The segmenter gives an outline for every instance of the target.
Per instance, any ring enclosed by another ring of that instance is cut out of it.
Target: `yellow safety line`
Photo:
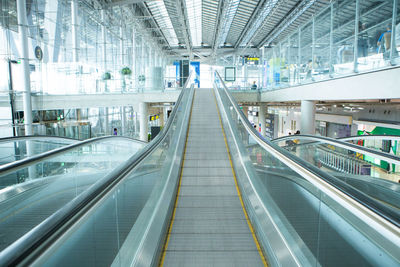
[[[221,127],[224,139],[225,144],[227,151],[232,172],[234,178],[236,190],[239,197],[242,208],[247,222],[252,235],[258,251],[259,253],[264,266],[268,266],[267,263],[266,259],[261,249],[261,247],[255,234],[255,232],[250,221],[248,217],[247,211],[246,211],[242,197],[238,184],[236,175],[234,170],[232,161],[227,141],[225,133],[222,122],[221,115],[219,111],[217,102],[216,97],[214,91],[212,91],[213,93],[216,106]]]
[[[194,91],[193,100],[191,106],[188,125],[188,130],[186,135],[184,151],[182,162],[182,167],[181,167],[179,180],[176,198],[174,205],[173,213],[168,231],[167,237],[163,250],[162,255],[159,266],[163,266],[168,246],[175,217],[177,205],[178,205],[179,193],[180,193],[181,183],[184,165],[186,153],[187,145],[188,138],[189,134],[191,119],[192,112],[195,95],[196,91]]]

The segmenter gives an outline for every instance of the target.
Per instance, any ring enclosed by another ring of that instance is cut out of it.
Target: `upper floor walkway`
[[[321,100],[325,101],[393,99],[400,98],[400,90],[398,90],[400,82],[400,67],[398,66],[368,72],[355,74],[316,82],[312,82],[289,87],[271,90],[261,89],[263,90],[240,89],[231,88],[233,95],[239,103],[273,102],[279,102],[309,100]],[[102,92],[94,94],[48,94],[32,93],[32,104],[33,110],[46,110],[99,107],[116,106],[137,106],[140,102],[153,103],[161,103],[176,102],[181,89],[177,88],[178,89],[140,90],[125,92]],[[14,110],[19,111],[23,111],[23,98],[21,92],[15,92],[13,102]],[[10,96],[9,92],[3,92],[0,96],[0,107],[9,107],[10,103]]]

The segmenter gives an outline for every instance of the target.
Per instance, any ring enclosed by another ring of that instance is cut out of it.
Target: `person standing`
[[[256,81],[254,81],[252,87],[251,85],[251,90],[257,90],[257,86]]]
[[[389,59],[390,54],[391,40],[391,25],[387,25],[386,30],[386,31],[381,34],[377,42],[378,48],[378,53],[383,53],[383,58],[385,59]]]

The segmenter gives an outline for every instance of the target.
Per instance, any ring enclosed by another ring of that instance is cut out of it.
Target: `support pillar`
[[[243,64],[244,64],[243,67],[243,72],[245,87],[248,87],[249,86],[248,79],[248,72],[247,65],[244,61]]]
[[[124,136],[126,133],[126,119],[125,106],[121,106],[123,107],[120,107],[121,119],[121,134],[119,134]]]
[[[393,61],[396,56],[397,56],[396,51],[397,44],[396,43],[396,34],[397,36],[396,30],[396,26],[398,7],[398,0],[393,0],[392,19],[391,38],[391,44],[390,57],[390,61],[392,65],[396,65],[395,64]]]
[[[359,27],[359,23],[360,7],[359,0],[356,0],[355,13],[355,21],[354,40],[354,54],[353,71],[356,73],[358,73],[358,45]]]
[[[167,123],[168,117],[168,111],[166,107],[163,107],[163,126]]]
[[[301,134],[309,134],[314,135],[315,133],[315,116],[316,108],[315,101],[306,100],[302,100],[301,103]]]
[[[122,68],[123,66],[124,68],[125,62],[124,45],[124,38],[123,27],[121,24],[120,29],[120,58],[121,70]]]
[[[72,32],[73,58],[73,62],[79,62],[79,51],[80,47],[79,40],[79,36],[78,31],[79,33],[78,16],[78,4],[77,0],[71,0],[71,12],[72,28]]]
[[[141,42],[141,63],[140,61],[141,67],[141,74],[144,75],[145,73],[146,66],[145,57],[146,50],[145,49],[145,40],[143,36],[142,35]]]
[[[27,23],[26,6],[26,0],[17,0],[17,9],[19,37],[21,46],[21,63],[23,75],[23,103],[24,119],[25,135],[33,135],[32,120],[32,110],[31,95],[30,74],[29,63],[28,40],[27,31],[28,27]]]
[[[301,83],[300,72],[300,67],[302,62],[301,59],[302,55],[301,50],[301,29],[299,26],[298,33],[298,51],[297,68],[298,69],[297,78],[298,79],[297,83]]]
[[[133,26],[132,31],[132,68],[133,86],[135,90],[137,87],[137,81],[139,73],[140,72],[136,69],[139,65],[137,63],[136,42],[136,30]]]
[[[105,109],[105,135],[109,135],[110,134],[109,117],[109,109],[107,106]]]
[[[315,44],[316,46],[315,38],[316,40],[315,35],[315,16],[313,16],[312,21],[312,69],[314,70],[316,65],[314,64],[316,64],[315,59]],[[312,75],[311,76],[312,78]]]
[[[103,52],[103,67],[105,73],[107,70],[107,44],[106,46],[107,39],[106,35],[105,18],[105,10],[101,10],[101,17],[102,23],[101,28],[102,34],[103,48],[102,46]]]
[[[261,125],[261,135],[264,137],[266,137],[266,120],[265,115],[267,112],[267,107],[265,103],[260,103],[259,110],[259,122]]]
[[[140,140],[147,142],[148,140],[148,104],[144,102],[142,102],[139,104],[140,128]]]
[[[333,22],[334,14],[333,10],[334,6],[333,2],[331,2],[330,7],[330,25],[329,44],[329,76],[332,77],[333,77]]]

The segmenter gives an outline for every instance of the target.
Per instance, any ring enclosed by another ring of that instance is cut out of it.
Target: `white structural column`
[[[137,69],[138,66],[137,62],[136,41],[136,30],[133,26],[132,31],[132,68],[133,86],[135,90],[137,87],[137,81],[139,73],[139,72]]]
[[[141,57],[140,55],[141,60],[140,64],[141,68],[141,75],[144,75],[145,73],[146,68],[145,57],[145,40],[143,36],[141,38]]]
[[[121,130],[120,135],[125,135],[126,131],[126,117],[125,106],[121,106],[123,107],[120,107],[121,119]]]
[[[266,135],[266,120],[265,115],[267,111],[267,107],[265,103],[260,103],[259,114],[259,122],[261,125],[261,134],[264,138]]]
[[[159,50],[157,58],[158,60],[158,67],[162,67],[162,52],[160,51]]]
[[[266,81],[265,72],[266,74],[265,69],[265,48],[263,45],[261,53],[261,59],[260,63],[261,67],[261,80],[260,87],[262,88],[266,88]]]
[[[125,65],[125,61],[124,46],[124,34],[123,27],[121,24],[120,29],[120,62],[121,66],[124,66]]]
[[[31,96],[30,75],[29,62],[28,41],[27,32],[28,24],[27,26],[26,4],[26,0],[17,0],[17,8],[19,37],[20,41],[21,49],[21,58],[23,77],[23,101],[24,119],[25,135],[33,135],[32,122],[32,107]]]
[[[142,102],[139,104],[140,128],[140,140],[148,142],[148,104],[144,102]]]
[[[110,131],[109,120],[109,109],[107,106],[105,109],[105,135],[109,135]]]
[[[78,15],[78,1],[76,0],[71,0],[71,7],[72,35],[73,55],[73,61],[75,62],[79,62],[79,49],[80,51],[79,37],[78,32],[79,34]]]
[[[103,67],[105,73],[107,70],[107,40],[105,22],[105,10],[101,10],[101,24],[103,47]]]
[[[163,124],[164,126],[167,122],[168,118],[168,111],[167,107],[164,107],[163,110]]]
[[[244,66],[243,64],[243,77],[245,84],[246,87],[249,86],[248,79],[248,71],[247,64],[243,62]]]
[[[150,47],[149,45],[148,49],[148,53],[149,67],[150,70],[153,66],[154,68],[154,58],[153,54],[154,50],[151,45]]]
[[[309,134],[314,135],[315,133],[315,116],[316,108],[315,101],[306,100],[302,100],[301,103],[301,134]]]

